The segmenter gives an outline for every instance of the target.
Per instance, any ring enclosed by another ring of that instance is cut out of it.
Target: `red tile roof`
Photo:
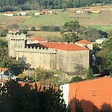
[[[2,79],[0,79],[0,83],[6,82],[6,80]]]
[[[75,44],[70,44],[58,42],[48,42],[46,43],[40,43],[43,45],[48,48],[58,49],[63,50],[69,51],[80,50],[87,50],[89,49]]]
[[[79,40],[81,41],[77,41],[77,43],[86,44],[92,44],[92,42],[85,40]]]
[[[70,51],[83,50],[88,50],[90,49],[79,46],[75,44],[67,44],[63,45],[56,48],[62,50]]]
[[[5,14],[13,14],[13,12],[5,12]]]
[[[45,43],[43,44],[44,43],[40,43],[44,45],[44,46],[48,48],[52,48],[57,49],[57,47],[64,45],[64,43],[56,42],[49,42]]]
[[[0,70],[4,72],[8,70],[8,68],[0,68]]]

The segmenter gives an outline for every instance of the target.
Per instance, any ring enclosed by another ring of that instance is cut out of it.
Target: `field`
[[[61,10],[63,9],[55,10],[51,10],[55,13],[51,14],[47,14],[41,15],[38,17],[32,15],[28,16],[19,16],[7,17],[2,14],[0,14],[0,26],[6,27],[11,24],[17,24],[21,26],[28,26],[30,29],[32,26],[39,27],[42,25],[52,25],[63,26],[64,23],[70,21],[78,20],[81,26],[82,25],[87,27],[91,27],[103,30],[111,30],[112,28],[112,10],[111,6],[99,6],[97,7],[88,7],[76,8],[68,9],[65,11]],[[102,13],[94,14],[90,14],[87,12],[92,10],[100,10],[101,12]],[[83,13],[75,13],[76,10],[83,10]],[[32,14],[37,11],[29,11],[29,14]]]
[[[61,37],[61,36],[60,32],[53,32],[39,31],[28,31],[28,35],[31,37],[44,37],[42,38],[51,37]]]

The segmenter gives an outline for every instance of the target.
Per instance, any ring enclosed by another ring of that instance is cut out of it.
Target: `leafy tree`
[[[82,78],[78,76],[76,76],[72,78],[70,82],[77,82],[82,80]]]
[[[100,33],[102,31],[99,32],[97,29],[93,28],[87,28],[85,29],[84,29],[82,34],[81,37],[90,41],[93,41],[93,43],[96,39],[104,37],[105,36]]]
[[[92,79],[93,77],[93,72],[91,68],[89,67],[86,74],[86,79]]]
[[[36,31],[36,30],[35,26],[32,26],[31,31]]]
[[[99,71],[103,74],[107,74],[108,75],[111,71],[112,73],[112,39],[110,36],[110,38],[103,42],[102,49],[96,53],[96,65],[99,69]]]
[[[66,22],[63,27],[63,31],[61,31],[61,33],[63,37],[63,41],[70,43],[71,42],[75,42],[81,39],[78,35],[78,34],[80,30],[80,26],[78,21],[69,21],[71,22]]]
[[[31,90],[31,86],[28,84],[24,84],[26,85],[22,86],[17,82],[12,80],[8,82],[5,83],[7,84],[1,88],[0,89],[0,93],[3,93],[1,94],[0,95],[0,111],[3,112],[35,112],[58,112],[56,111],[63,112],[68,112],[68,111],[65,104],[63,98],[62,100],[62,95],[60,91],[55,89],[52,87],[43,87],[42,91],[39,91],[36,85],[34,89],[32,88]]]
[[[5,37],[7,35],[8,31],[9,30],[3,29],[5,28],[0,27],[0,35],[1,37]]]

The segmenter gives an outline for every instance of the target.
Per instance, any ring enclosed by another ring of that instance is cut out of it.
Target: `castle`
[[[18,35],[12,34],[8,34],[7,36],[8,42],[9,56],[15,57],[18,61],[19,59],[20,58],[25,57],[27,62],[27,63],[31,64],[32,69],[33,68],[37,68],[39,67],[50,70],[59,70],[64,72],[71,73],[83,71],[87,70],[89,66],[89,53],[91,48],[92,50],[92,43],[88,41],[84,40],[77,42],[74,44],[72,43],[70,44],[58,42],[49,42],[43,39],[39,38],[29,38],[25,35],[24,34]]]

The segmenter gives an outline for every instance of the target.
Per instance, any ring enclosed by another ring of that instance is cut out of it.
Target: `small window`
[[[97,90],[92,90],[92,96],[97,96]]]

